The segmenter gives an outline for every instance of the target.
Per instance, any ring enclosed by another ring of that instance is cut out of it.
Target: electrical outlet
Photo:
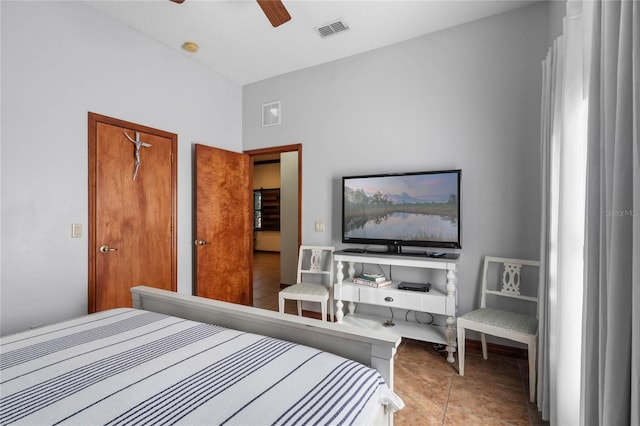
[[[318,232],[324,232],[324,223],[321,221],[316,221],[315,224],[315,231]]]

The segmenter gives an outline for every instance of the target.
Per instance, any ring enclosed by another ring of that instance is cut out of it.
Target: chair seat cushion
[[[492,326],[498,327],[520,333],[531,335],[536,335],[538,327],[538,319],[521,314],[490,308],[482,308],[465,314],[459,318]]]
[[[329,293],[328,289],[324,285],[305,283],[299,283],[286,287],[279,292],[287,295],[291,295],[298,294],[314,296],[321,297],[328,297]]]

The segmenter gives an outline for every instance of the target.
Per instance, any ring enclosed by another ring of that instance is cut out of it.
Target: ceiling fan
[[[262,9],[265,14],[273,27],[277,27],[289,21],[291,17],[281,0],[256,0],[259,5]],[[186,0],[170,0],[180,4]]]

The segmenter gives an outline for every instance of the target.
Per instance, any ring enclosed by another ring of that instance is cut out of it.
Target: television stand
[[[358,253],[342,250],[334,253],[337,271],[337,281],[334,286],[334,298],[336,302],[336,322],[372,329],[386,330],[404,337],[446,345],[447,361],[451,363],[455,362],[453,354],[456,350],[456,273],[459,257],[458,253],[448,253],[442,257],[434,258],[422,253],[402,253],[401,255],[388,253]],[[429,292],[416,292],[398,289],[399,281],[385,287],[375,288],[353,284],[356,263],[373,264],[443,270],[446,274],[446,286],[432,285]],[[394,318],[394,327],[385,326],[385,318],[378,316],[355,314],[356,303],[363,303],[373,305],[438,314],[446,316],[446,325],[430,325],[407,321],[401,318]],[[346,280],[343,272],[344,262],[348,263],[348,277]],[[348,313],[344,315],[343,310],[344,302],[348,302]]]

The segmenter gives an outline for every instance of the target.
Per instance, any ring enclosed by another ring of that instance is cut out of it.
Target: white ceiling
[[[508,0],[492,1],[484,0],[340,1],[284,0],[284,4],[292,17],[290,21],[276,28],[271,26],[257,3],[252,0],[187,0],[181,5],[168,0],[122,1],[86,0],[94,8],[119,20],[165,45],[242,85],[360,53],[534,3],[527,0]],[[332,22],[341,18],[351,30],[322,39],[314,29]],[[184,41],[195,41],[201,48],[194,55],[181,49]]]

